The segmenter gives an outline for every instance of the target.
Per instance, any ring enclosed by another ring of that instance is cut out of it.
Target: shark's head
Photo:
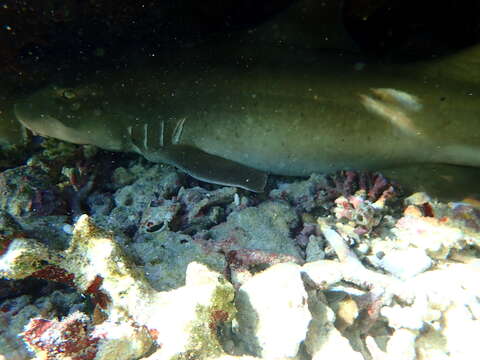
[[[103,90],[100,86],[92,84],[73,88],[51,85],[38,91],[21,101],[15,104],[15,114],[20,123],[38,135],[56,138],[62,140],[79,144],[91,144],[114,150],[120,149],[120,139],[111,124],[111,119],[106,119],[107,112],[105,111],[109,104],[104,101]],[[108,116],[112,116],[110,111]]]

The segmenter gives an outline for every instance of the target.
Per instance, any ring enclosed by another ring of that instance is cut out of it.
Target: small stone
[[[65,233],[70,235],[73,234],[73,226],[69,224],[64,224],[62,227],[62,229]]]
[[[359,314],[359,309],[357,303],[349,296],[347,296],[338,303],[338,308],[336,312],[336,320],[335,327],[341,331],[346,328],[352,325],[357,318]]]
[[[430,196],[423,192],[418,192],[413,194],[405,199],[404,200],[405,205],[422,205],[422,204],[431,202],[432,200]]]
[[[370,251],[370,246],[368,244],[364,243],[360,243],[357,247],[356,249],[360,254],[365,255]]]
[[[311,262],[319,260],[323,260],[325,257],[325,253],[322,249],[323,245],[318,237],[311,235],[308,242],[306,249],[306,260],[307,262]]]

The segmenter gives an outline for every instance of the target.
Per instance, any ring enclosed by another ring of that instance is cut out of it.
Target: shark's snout
[[[58,134],[61,127],[65,127],[63,123],[64,114],[56,96],[55,95],[55,86],[49,86],[34,93],[17,102],[14,106],[14,113],[18,121],[25,127],[38,135],[47,136],[54,136]],[[65,140],[62,136],[60,138]]]
[[[46,107],[47,103],[40,101],[33,96],[32,96],[22,101],[15,104],[14,107],[14,112],[17,119],[22,125],[37,135],[56,137],[62,140],[71,141],[73,140],[67,135],[66,129],[62,122],[52,116]]]
[[[101,112],[95,111],[96,105],[91,106],[89,99],[71,95],[57,86],[50,86],[39,91],[15,104],[14,109],[15,116],[22,125],[37,135],[55,138],[61,140],[78,144],[90,144],[99,146],[113,150],[120,150],[122,138],[113,134],[116,130],[104,117],[100,116]]]

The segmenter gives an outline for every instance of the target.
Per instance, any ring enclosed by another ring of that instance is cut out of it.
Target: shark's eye
[[[64,90],[62,94],[63,97],[68,100],[74,99],[76,97],[76,93],[74,91],[70,90],[66,89],[68,90]]]

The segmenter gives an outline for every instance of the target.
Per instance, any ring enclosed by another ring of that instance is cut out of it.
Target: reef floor
[[[328,175],[314,174],[307,179],[270,178],[267,192],[260,194],[198,182],[172,167],[149,163],[140,158],[47,140],[23,165],[12,166],[0,172],[0,360],[53,359],[97,360],[172,359],[283,359],[316,360],[332,357],[381,360],[474,359],[479,350],[472,334],[480,333],[480,208],[476,200],[440,201],[423,191],[410,194],[380,174],[346,171]]]

